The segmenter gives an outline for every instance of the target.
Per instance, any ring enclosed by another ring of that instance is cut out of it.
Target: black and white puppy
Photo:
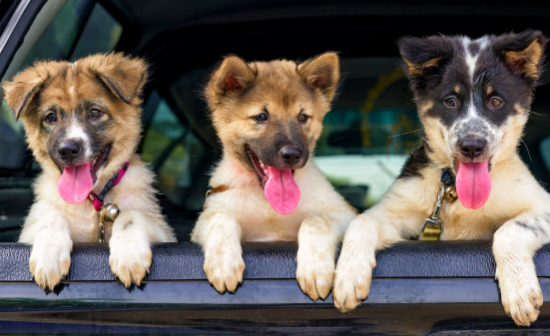
[[[379,203],[354,219],[347,230],[337,268],[333,293],[336,307],[343,311],[352,309],[368,296],[372,270],[376,265],[374,252],[400,240],[420,237],[425,219],[431,216],[440,187],[439,181],[444,168],[450,169],[456,177],[457,201],[445,200],[439,213],[444,225],[440,239],[494,239],[493,250],[497,265],[496,273],[505,310],[518,325],[528,325],[537,319],[543,299],[532,258],[535,251],[550,240],[550,195],[539,185],[517,153],[517,147],[529,115],[534,90],[540,76],[547,39],[540,31],[527,31],[520,34],[490,35],[474,40],[464,36],[432,36],[425,38],[401,38],[399,45],[424,129],[423,143],[410,157],[397,180]]]

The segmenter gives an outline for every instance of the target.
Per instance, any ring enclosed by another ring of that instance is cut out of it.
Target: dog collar
[[[229,189],[226,185],[221,185],[217,187],[209,187],[205,195],[205,198],[207,198],[211,195],[217,193],[223,192]]]
[[[205,202],[203,206],[203,210],[205,210],[207,207],[207,198],[213,194],[224,192],[230,188],[225,185],[219,185],[221,186],[213,187],[209,187],[205,194]]]
[[[440,190],[437,197],[436,202],[431,218],[426,218],[422,230],[422,240],[433,240],[431,241],[439,240],[442,230],[442,221],[439,217],[439,212],[444,196],[447,201],[451,203],[458,198],[455,187],[455,179],[450,168],[444,168],[439,181],[440,185]]]
[[[105,204],[104,199],[109,191],[119,183],[122,178],[125,174],[129,166],[129,162],[126,162],[118,172],[114,175],[110,179],[99,195],[92,191],[89,193],[88,198],[93,204],[96,211],[100,212]]]

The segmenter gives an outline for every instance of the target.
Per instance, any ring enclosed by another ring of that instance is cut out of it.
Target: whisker
[[[528,153],[529,158],[531,162],[532,162],[532,161],[529,150],[528,149],[528,148],[525,143],[523,139],[521,137],[520,140],[524,145]]]
[[[544,117],[548,115],[546,114],[541,114],[531,111],[529,111],[529,113],[539,116],[540,116]]]
[[[390,136],[387,138],[392,138],[405,135],[415,133],[421,131],[421,129],[418,129],[408,132],[397,134]]]

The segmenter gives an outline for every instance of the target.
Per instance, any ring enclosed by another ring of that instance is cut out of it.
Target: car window
[[[399,57],[366,57],[364,58],[342,58],[341,64],[345,79],[331,111],[325,117],[323,131],[316,148],[316,163],[335,188],[354,206],[359,209],[364,209],[377,202],[399,174],[408,154],[418,145],[420,137],[420,124],[408,85],[400,64]],[[210,120],[206,115],[206,108],[204,102],[200,100],[198,90],[203,84],[211,69],[198,69],[186,73],[173,84],[170,92],[179,110],[183,114],[203,133],[202,137],[206,139],[213,138],[214,146],[204,148],[217,156],[221,155]]]
[[[201,173],[197,171],[201,165],[202,157],[206,150],[205,145],[197,137],[189,126],[184,126],[165,100],[161,98],[159,101],[145,135],[142,150],[142,158],[148,162],[157,175],[157,187],[172,203],[190,210],[199,211],[202,207],[204,196],[200,194],[189,197],[190,193],[197,189],[197,172],[200,178]],[[149,99],[153,101],[158,93],[154,92]],[[199,186],[199,190],[204,189]]]
[[[90,53],[107,52],[114,49],[122,33],[122,26],[98,3],[88,0],[70,0],[63,6],[49,24],[27,55],[20,68],[21,70],[31,65],[37,60],[61,60],[72,59],[85,56]],[[26,149],[22,122],[16,122],[11,111],[4,100],[0,106],[0,142],[7,145],[0,146],[0,168],[7,169],[20,169],[28,160],[30,156]],[[34,164],[29,166],[38,170],[38,165]]]
[[[408,156],[419,144],[422,136],[421,125],[411,93],[399,57],[342,57],[341,64],[344,79],[331,111],[325,116],[323,131],[316,148],[316,164],[336,189],[340,193],[354,206],[361,211],[377,203],[399,174]],[[170,93],[180,113],[186,116],[203,139],[214,139],[214,146],[210,141],[206,147],[217,158],[220,154],[214,131],[206,114],[206,108],[197,91],[203,84],[211,68],[201,68],[186,73],[173,83]],[[545,181],[549,179],[550,146],[547,141],[540,142],[547,137],[543,124],[550,124],[550,117],[546,117],[545,113],[548,109],[545,93],[548,85],[539,86],[533,108],[536,112],[527,126],[527,131],[520,149],[520,153],[538,179]]]
[[[341,62],[342,70],[346,75],[338,98],[333,105],[333,110],[325,116],[323,132],[317,146],[316,163],[339,192],[355,207],[363,209],[377,202],[399,174],[408,154],[418,145],[421,127],[412,98],[407,86],[407,81],[401,68],[399,59],[390,57],[368,57],[364,58],[343,58]]]
[[[80,58],[85,57],[91,54],[107,52],[114,50],[119,40],[123,30],[122,25],[110,14],[105,9],[100,3],[96,3],[85,26],[79,39],[71,56],[71,60],[76,60]]]

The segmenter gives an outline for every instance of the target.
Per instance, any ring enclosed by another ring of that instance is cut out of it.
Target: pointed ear
[[[439,75],[443,66],[453,53],[453,45],[450,39],[441,35],[424,38],[408,37],[401,38],[398,42],[400,53],[405,63],[405,69],[411,82],[413,89],[421,89],[426,87],[432,79]]]
[[[255,77],[256,73],[244,60],[236,56],[232,55],[224,58],[221,64],[212,74],[206,88],[206,93],[207,97],[212,97],[216,96],[220,97],[232,94],[237,94],[243,92],[248,87]]]
[[[298,65],[298,72],[308,85],[315,89],[319,89],[327,98],[330,102],[333,98],[337,89],[340,76],[339,56],[335,52],[327,52],[316,57],[305,61]]]
[[[135,97],[139,97],[142,91],[143,87],[147,80],[147,65],[143,59],[125,56],[121,53],[111,53],[106,55],[100,54],[82,59],[89,68],[91,72],[96,74],[101,81],[119,98],[129,105]]]
[[[31,67],[29,67],[15,77],[12,82],[5,81],[1,84],[4,92],[4,98],[7,102],[8,106],[12,109],[16,120],[24,116],[27,112],[37,94],[42,88],[50,76],[49,73],[42,63],[37,63]]]
[[[509,34],[500,36],[494,45],[495,51],[497,55],[501,55],[504,62],[513,74],[519,75],[526,80],[536,82],[540,76],[542,69],[542,65],[544,61],[544,50],[548,39],[539,31],[529,30],[519,34]]]

